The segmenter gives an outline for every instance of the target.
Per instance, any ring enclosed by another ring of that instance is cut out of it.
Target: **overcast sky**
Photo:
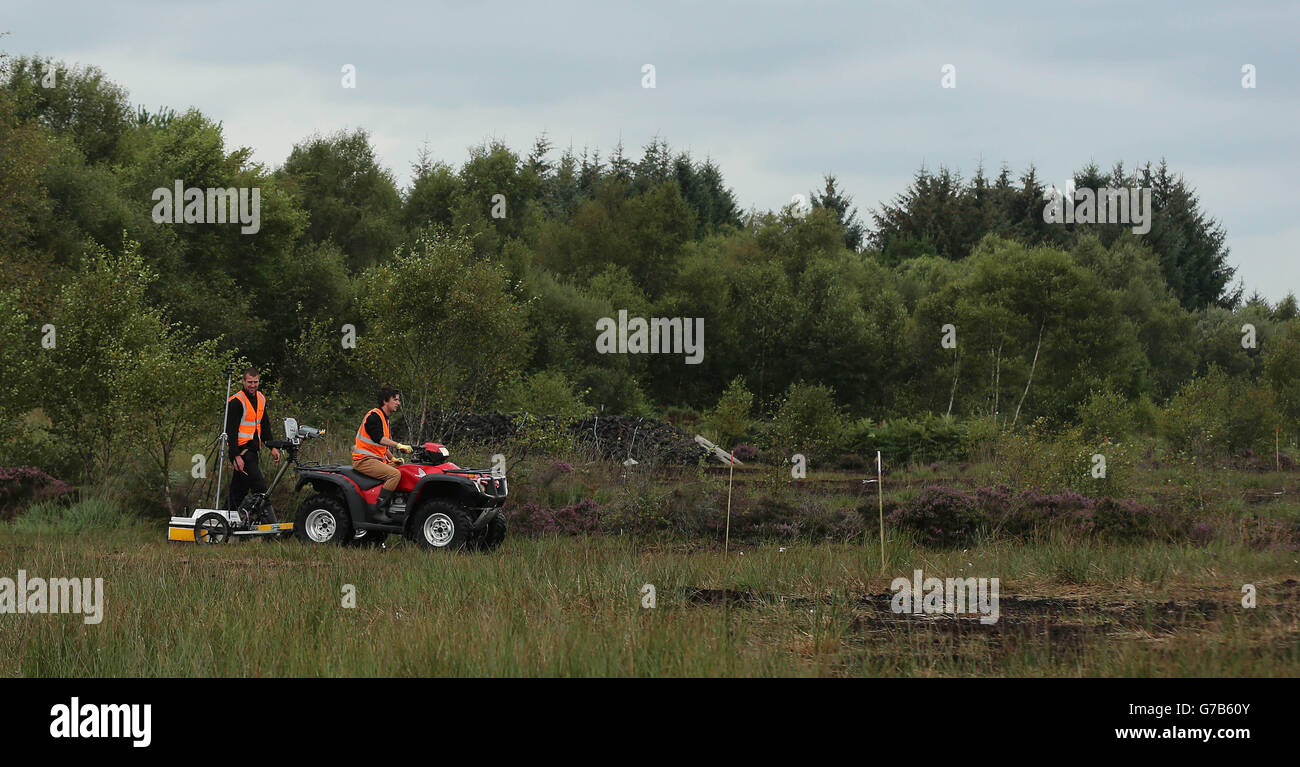
[[[980,161],[993,173],[1004,161],[1017,173],[1033,162],[1043,178],[1060,186],[1082,164],[1166,160],[1198,188],[1205,208],[1226,226],[1233,265],[1246,286],[1275,300],[1300,286],[1300,221],[1287,194],[1300,164],[1300,68],[1294,48],[1300,36],[1300,5],[1285,2],[1071,3],[822,2],[484,3],[51,2],[47,0],[3,0],[0,50],[98,66],[144,107],[196,108],[224,124],[227,147],[248,146],[269,167],[281,165],[294,144],[310,134],[362,127],[369,131],[381,160],[404,186],[420,145],[427,141],[435,157],[459,165],[470,146],[495,137],[524,153],[543,130],[558,147],[611,149],[620,139],[634,158],[654,136],[718,163],[744,208],[774,209],[820,186],[822,174],[834,172],[864,212],[903,190],[920,164],[947,165],[969,175]],[[956,88],[941,88],[942,66],[956,67]],[[341,68],[356,66],[356,89],[343,89]],[[642,88],[644,64],[655,65],[656,88]],[[1257,88],[1241,87],[1245,64],[1256,68]]]

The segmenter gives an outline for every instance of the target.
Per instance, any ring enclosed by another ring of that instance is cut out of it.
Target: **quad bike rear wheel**
[[[337,498],[322,494],[309,498],[300,505],[295,516],[294,527],[294,534],[302,543],[317,544],[344,544],[352,538],[351,521],[343,505]]]
[[[429,500],[421,504],[416,510],[407,529],[408,537],[424,549],[459,551],[465,547],[469,534],[472,522],[465,510],[454,504],[440,500]]]

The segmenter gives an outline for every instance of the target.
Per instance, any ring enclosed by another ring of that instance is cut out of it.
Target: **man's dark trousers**
[[[244,472],[236,471],[232,465],[233,475],[230,487],[227,506],[227,510],[237,510],[248,492],[266,492],[267,484],[259,465],[259,450],[249,450],[243,453]]]

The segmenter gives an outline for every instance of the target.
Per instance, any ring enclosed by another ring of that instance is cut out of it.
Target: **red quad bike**
[[[506,534],[506,520],[502,507],[507,494],[506,476],[493,470],[461,468],[448,460],[448,451],[442,444],[427,442],[413,450],[407,463],[396,465],[402,477],[392,496],[388,513],[393,522],[385,524],[373,520],[382,482],[343,465],[311,465],[299,467],[297,489],[309,484],[316,493],[299,505],[294,522],[295,536],[304,543],[355,546],[380,546],[390,534],[400,534],[424,548],[436,550],[493,550],[502,544]]]

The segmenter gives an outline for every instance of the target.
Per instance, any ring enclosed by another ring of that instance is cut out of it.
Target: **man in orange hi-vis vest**
[[[260,377],[258,369],[250,366],[244,371],[241,390],[230,397],[227,417],[226,432],[231,458],[234,468],[228,497],[227,508],[232,510],[237,509],[249,491],[266,492],[267,485],[259,464],[259,449],[263,441],[271,436],[265,395],[259,391]],[[272,449],[271,454],[276,465],[280,460],[279,449]]]
[[[411,446],[394,441],[391,437],[389,420],[400,406],[400,392],[391,386],[385,385],[379,389],[378,396],[379,407],[370,410],[357,431],[352,453],[353,467],[358,471],[373,478],[382,480],[384,484],[378,499],[375,520],[381,523],[388,523],[394,521],[387,513],[393,493],[400,480],[400,472],[389,463],[387,448],[394,448],[408,453],[412,450]]]

